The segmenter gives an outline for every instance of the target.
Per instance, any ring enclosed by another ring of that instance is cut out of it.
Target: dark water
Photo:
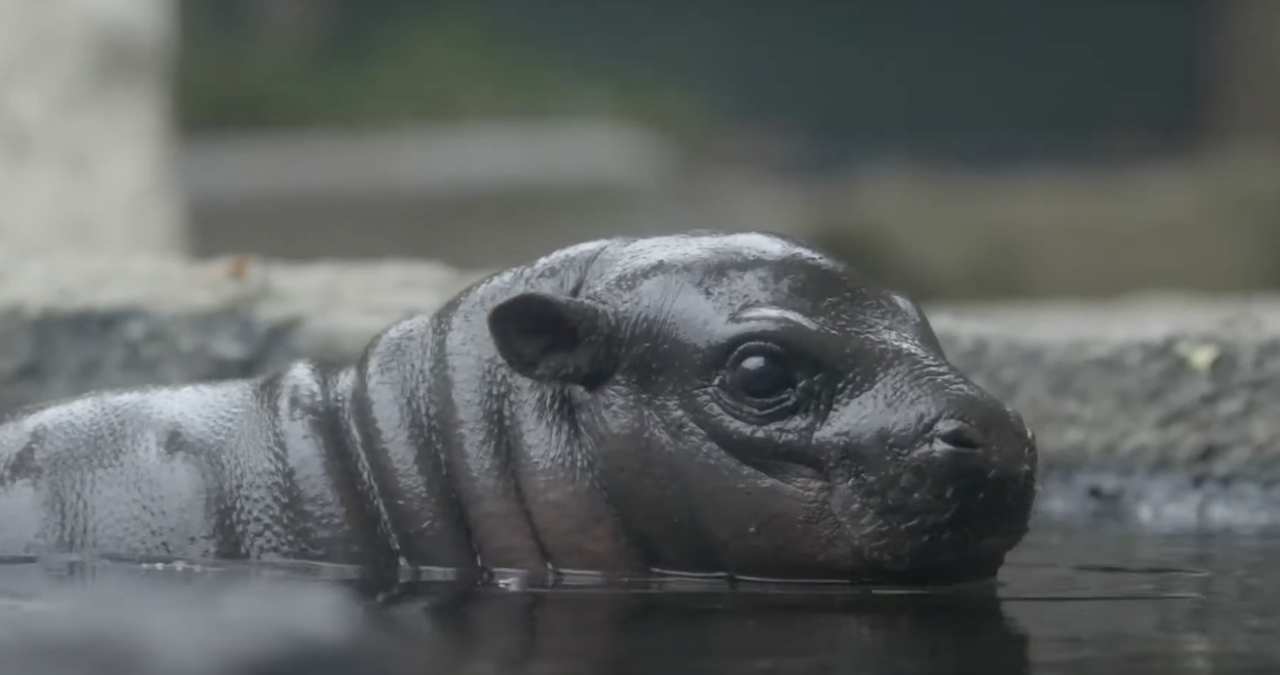
[[[549,590],[472,589],[445,582],[410,584],[378,603],[360,602],[346,570],[325,568],[163,569],[120,564],[18,563],[0,566],[0,673],[79,675],[94,673],[238,675],[364,675],[470,673],[604,674],[609,673],[930,673],[1133,673],[1279,673],[1280,538],[1148,536],[1098,530],[1040,528],[1018,549],[997,586],[928,593],[746,585],[730,591],[723,582],[680,582],[653,589],[609,589],[595,585]]]

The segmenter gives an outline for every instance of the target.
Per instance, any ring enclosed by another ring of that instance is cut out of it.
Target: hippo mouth
[[[908,467],[906,471],[833,483],[830,494],[832,511],[868,566],[867,576],[887,583],[917,585],[951,584],[995,578],[1006,556],[1026,536],[1035,490],[1031,473],[985,474],[967,481],[953,473],[943,477],[935,472],[916,470],[922,467]]]
[[[898,467],[902,470],[848,476],[816,459],[792,456],[781,458],[738,458],[742,463],[798,497],[825,503],[857,562],[844,581],[899,586],[929,586],[962,584],[994,579],[1007,555],[1024,537],[1035,490],[1033,473],[971,475],[941,474],[924,461]]]
[[[997,489],[957,501],[953,492],[939,489],[907,499],[903,489],[885,491],[886,482],[862,478],[842,480],[819,462],[794,461],[789,458],[741,462],[798,498],[825,504],[842,543],[836,545],[850,548],[850,568],[843,571],[829,570],[820,578],[832,582],[897,587],[951,586],[994,580],[1007,554],[1025,536],[1026,524],[1019,524],[1017,499]],[[806,579],[818,579],[814,574],[805,574]]]

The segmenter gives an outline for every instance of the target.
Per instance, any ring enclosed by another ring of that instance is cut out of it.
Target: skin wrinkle
[[[355,400],[359,410],[358,419],[366,421],[377,419],[379,424],[360,424],[358,428],[366,445],[381,447],[386,450],[369,458],[369,469],[384,502],[397,507],[388,507],[386,515],[388,529],[394,532],[399,554],[407,559],[415,559],[421,556],[414,549],[422,545],[417,539],[425,534],[405,519],[396,517],[406,504],[422,500],[421,485],[414,482],[406,483],[403,478],[417,474],[418,454],[404,452],[405,440],[413,434],[412,424],[404,414],[401,401],[379,393],[397,388],[393,377],[384,377],[373,364],[385,360],[398,360],[399,353],[397,337],[393,332],[385,336],[383,349],[371,351],[364,367],[360,369],[362,395]]]
[[[400,559],[400,554],[391,538],[383,536],[379,526],[382,522],[379,515],[380,505],[374,502],[366,484],[372,478],[363,472],[359,462],[350,460],[350,455],[361,454],[360,417],[353,401],[355,370],[349,369],[319,380],[320,395],[326,406],[314,412],[317,434],[314,442],[297,450],[321,456],[324,470],[317,475],[309,476],[312,490],[332,489],[338,497],[340,507],[335,513],[330,527],[323,529],[324,539],[342,541],[345,554],[336,557],[332,550],[326,550],[320,559],[340,561],[356,561],[375,566]]]
[[[522,515],[532,539],[532,545],[536,550],[539,557],[549,568],[552,564],[552,560],[536,526],[533,515],[525,495],[521,479],[519,460],[513,451],[513,444],[519,441],[511,434],[507,434],[498,445],[501,454],[496,459],[495,463],[507,472],[506,480],[511,484],[516,505]],[[503,420],[512,416],[510,412],[511,398],[510,387],[506,387],[502,395],[502,402],[497,408],[497,413],[500,417],[495,425],[497,429],[503,428]]]
[[[331,386],[310,387],[309,382],[324,381],[324,374],[313,368],[306,368],[306,378],[300,377],[293,385],[298,396],[306,396],[309,400],[304,408],[289,408],[276,401],[276,416],[296,416],[298,438],[282,437],[281,442],[287,450],[290,463],[289,476],[298,494],[299,509],[306,514],[313,556],[322,556],[326,550],[340,551],[336,559],[348,561],[361,560],[361,550],[377,547],[372,541],[362,546],[355,543],[365,539],[359,530],[350,527],[343,516],[349,511],[368,508],[359,499],[358,488],[347,465],[334,459],[339,450],[333,445],[342,435],[333,433],[332,426],[337,416],[324,415],[324,410],[342,410],[340,403],[334,400]]]
[[[445,499],[451,508],[448,514],[427,514],[436,517],[451,517],[459,539],[467,543],[471,560],[479,567],[483,566],[479,540],[472,527],[464,502],[455,453],[451,451],[455,447],[441,427],[456,416],[452,410],[453,401],[447,396],[452,375],[449,360],[437,357],[421,367],[427,381],[435,386],[425,386],[421,383],[416,383],[421,389],[421,398],[418,404],[424,407],[418,414],[428,419],[426,426],[430,433],[426,447],[417,448],[419,453],[433,455],[441,474],[437,483],[445,486],[448,495]],[[449,333],[445,319],[448,313],[443,310],[427,320],[427,333],[424,342],[429,345],[429,354],[438,356],[446,352]],[[457,305],[456,299],[446,304],[446,309]]]
[[[504,432],[507,416],[507,407],[510,403],[506,387],[490,387],[487,395],[498,398],[499,404],[493,410],[492,419],[485,434],[488,438],[485,445],[494,449],[483,453],[470,472],[474,478],[489,477],[475,495],[492,507],[488,512],[478,512],[475,522],[489,531],[481,534],[479,541],[502,542],[505,546],[483,557],[487,566],[498,568],[523,569],[538,569],[548,567],[545,549],[538,536],[525,501],[522,497],[513,459],[510,438]],[[496,382],[504,376],[496,367],[486,371],[490,380]]]
[[[365,417],[357,413],[352,416],[357,421],[344,427],[344,435],[349,437],[351,441],[348,446],[356,450],[350,453],[355,474],[359,477],[356,483],[362,494],[362,502],[369,505],[376,523],[374,527],[381,532],[391,554],[399,561],[404,560],[404,553],[387,508],[387,502],[379,490],[378,480],[366,453],[360,451],[361,448],[374,447],[374,439],[369,438],[368,428],[358,421]],[[350,406],[358,406],[360,401],[367,398],[365,378],[354,375],[366,370],[372,350],[368,350],[358,361],[350,379],[352,386],[352,399],[345,402]]]

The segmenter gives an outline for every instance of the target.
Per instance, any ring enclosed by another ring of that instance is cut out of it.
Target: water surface
[[[114,564],[21,563],[0,565],[0,657],[4,672],[70,675],[105,673],[371,675],[453,673],[621,674],[626,673],[806,674],[1115,673],[1280,673],[1277,621],[1280,538],[1142,535],[1096,528],[1040,528],[1035,530],[1002,573],[999,586],[932,592],[745,584],[731,590],[724,581],[679,582],[648,590],[587,585],[561,589],[476,588],[441,581],[406,584],[377,603],[357,602],[357,591],[372,593],[342,568],[194,569]]]

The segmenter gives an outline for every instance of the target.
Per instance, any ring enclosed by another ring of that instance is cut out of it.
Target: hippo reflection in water
[[[477,282],[430,315],[404,319],[374,337],[356,364],[331,371],[307,360],[255,379],[99,392],[13,412],[0,426],[0,554],[67,553],[241,559],[289,558],[382,567],[401,564],[469,569],[582,570],[634,576],[657,570],[759,577],[925,584],[991,579],[1026,532],[1035,494],[1037,449],[1021,418],[950,365],[918,305],[793,239],[770,234],[695,232],[673,236],[607,239],[575,245]]]

